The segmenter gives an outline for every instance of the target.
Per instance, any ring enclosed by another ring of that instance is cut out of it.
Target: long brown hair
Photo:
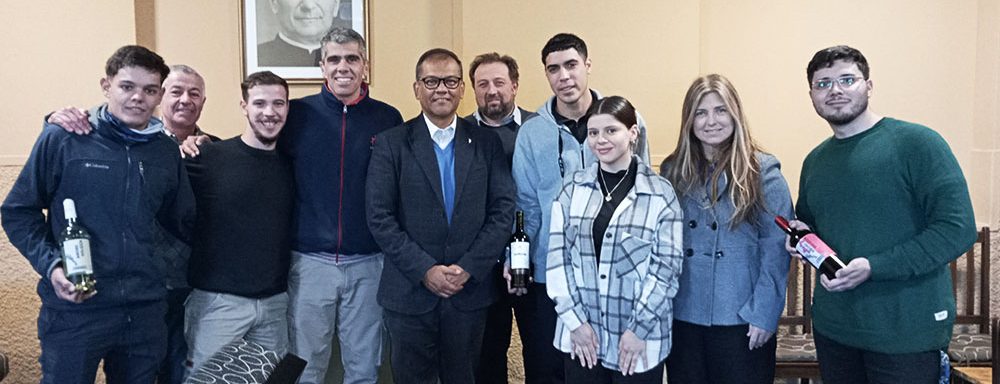
[[[756,219],[758,213],[765,209],[763,201],[759,162],[755,154],[761,151],[750,135],[749,130],[738,93],[728,79],[719,74],[711,74],[696,79],[689,88],[684,100],[682,111],[681,130],[676,149],[667,158],[665,162],[672,162],[671,166],[664,175],[681,195],[687,194],[695,186],[706,185],[707,180],[711,199],[713,206],[720,198],[721,193],[728,193],[734,206],[734,211],[730,221],[731,228],[743,222],[759,225]],[[716,163],[713,173],[706,175],[709,163],[693,130],[693,124],[697,108],[705,96],[712,93],[718,94],[723,101],[733,121],[733,134],[721,145],[715,158]],[[718,179],[724,172],[729,181],[727,191],[719,191]]]

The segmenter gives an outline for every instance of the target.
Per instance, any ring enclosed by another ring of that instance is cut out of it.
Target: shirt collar
[[[304,44],[294,41],[282,33],[284,32],[279,32],[278,37],[286,43],[293,46],[303,49],[311,53],[316,50],[320,48],[320,44]]]
[[[505,117],[501,122],[499,126],[503,126],[508,124],[512,121],[518,126],[522,126],[522,115],[519,107],[515,106],[513,109],[512,113]],[[481,116],[478,109],[474,113],[474,117],[481,126],[489,126],[493,127],[494,126],[484,121]]]
[[[442,128],[437,127],[426,115],[427,114],[421,114],[426,124],[432,138],[434,133],[435,132],[440,129],[456,128],[457,120],[457,115],[453,116],[451,123],[447,126]]]

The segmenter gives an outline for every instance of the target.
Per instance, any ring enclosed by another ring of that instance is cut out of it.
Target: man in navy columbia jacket
[[[194,202],[188,179],[177,153],[177,145],[163,133],[163,123],[150,116],[163,95],[162,82],[169,72],[161,57],[141,46],[125,46],[116,51],[107,63],[101,85],[108,102],[91,110],[89,122],[96,134],[79,136],[47,123],[12,190],[1,207],[3,227],[11,241],[41,276],[37,289],[42,302],[38,323],[43,383],[93,383],[99,362],[103,360],[108,383],[151,383],[165,354],[166,328],[163,320],[166,308],[165,261],[152,253],[158,223],[182,240],[188,239],[194,215]],[[79,223],[89,231],[97,294],[77,292],[65,276],[57,237],[66,224],[62,203],[66,198],[74,199]]]

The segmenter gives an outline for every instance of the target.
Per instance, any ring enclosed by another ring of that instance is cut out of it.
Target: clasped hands
[[[464,284],[469,280],[470,274],[456,264],[450,265],[433,265],[425,274],[423,283],[431,292],[443,298],[448,298],[456,294],[464,288]]]

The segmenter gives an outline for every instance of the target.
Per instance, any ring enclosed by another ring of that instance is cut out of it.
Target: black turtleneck
[[[613,173],[599,169],[598,182],[600,191],[602,196],[601,203],[601,208],[594,220],[592,228],[596,260],[600,261],[602,247],[604,235],[609,225],[613,214],[616,209],[628,194],[635,184],[637,168],[637,163],[634,159],[627,168],[628,169]],[[603,197],[608,195],[611,190],[611,201],[606,201]]]

